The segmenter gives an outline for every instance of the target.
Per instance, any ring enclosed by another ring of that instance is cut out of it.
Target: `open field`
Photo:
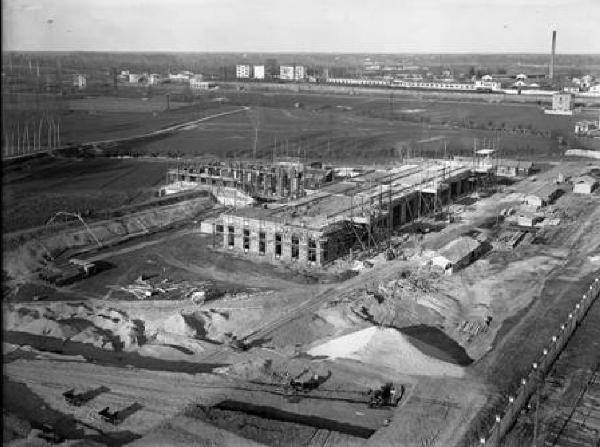
[[[66,159],[39,159],[5,168],[3,179],[3,203],[5,204],[3,220],[3,232],[10,232],[44,224],[58,211],[85,212],[85,210],[98,211],[115,208],[147,200],[155,195],[156,187],[164,182],[167,162],[155,161],[121,160],[103,158],[83,159],[64,158]]]
[[[122,97],[106,96],[90,97],[79,99],[65,99],[50,95],[41,96],[21,94],[12,99],[10,94],[3,106],[4,132],[9,140],[16,137],[19,128],[22,134],[27,123],[37,129],[40,118],[48,116],[60,125],[60,145],[77,145],[85,142],[134,136],[171,125],[189,121],[233,109],[234,108],[214,102],[205,97],[197,101],[184,103],[172,101],[167,111],[165,96],[145,97]],[[46,142],[45,128],[42,137],[42,147]],[[2,144],[6,144],[4,138]]]

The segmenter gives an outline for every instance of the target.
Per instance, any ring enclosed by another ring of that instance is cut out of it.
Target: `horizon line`
[[[406,52],[408,51],[396,52],[375,51],[369,52],[333,51],[306,51],[302,50],[294,51],[266,51],[254,50],[250,51],[238,50],[226,50],[222,51],[216,50],[151,50],[147,49],[139,50],[110,50],[106,49],[94,50],[84,50],[62,49],[52,50],[30,49],[26,50],[20,49],[2,49],[2,53],[90,53],[120,53],[124,54],[137,53],[178,53],[199,54],[203,53],[214,54],[306,54],[313,54],[336,55],[340,54],[349,55],[457,55],[521,55],[550,56],[551,52],[498,52],[494,51],[486,52],[482,52],[478,51],[474,52],[428,52],[424,51]],[[561,52],[556,54],[556,56],[567,55],[594,56],[600,56],[600,52],[594,53]]]

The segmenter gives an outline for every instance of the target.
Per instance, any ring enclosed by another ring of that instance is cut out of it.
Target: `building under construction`
[[[332,169],[324,168],[321,163],[305,164],[298,158],[288,157],[271,162],[223,161],[216,161],[200,163],[192,162],[168,170],[167,181],[170,185],[177,182],[184,182],[209,189],[214,188],[234,188],[259,201],[269,201],[299,198],[319,189],[333,180]]]
[[[289,177],[288,188],[282,191],[293,191],[286,200],[245,208],[233,207],[216,217],[203,222],[202,231],[212,235],[214,246],[243,253],[249,256],[260,256],[271,261],[294,262],[309,265],[324,265],[348,253],[355,246],[365,249],[382,244],[400,226],[428,215],[433,215],[453,199],[474,189],[481,178],[492,175],[493,165],[486,169],[479,163],[475,169],[467,164],[452,160],[429,160],[425,162],[409,164],[390,169],[365,171],[359,175],[330,183],[308,194],[300,194],[298,183],[292,181],[295,177]],[[230,179],[239,185],[240,179],[234,175]],[[277,180],[273,180],[266,184],[277,185]]]

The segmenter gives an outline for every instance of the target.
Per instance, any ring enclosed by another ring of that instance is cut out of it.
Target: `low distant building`
[[[591,194],[595,190],[598,185],[598,181],[593,177],[586,175],[573,179],[573,193],[582,194]]]
[[[491,75],[487,74],[482,76],[481,80],[485,82],[491,82],[493,79]]]
[[[533,168],[533,163],[530,161],[525,161],[506,159],[496,159],[496,165],[497,169],[496,174],[497,176],[506,177],[517,177],[521,176],[525,177],[530,175]]]
[[[246,79],[250,78],[251,74],[251,66],[247,64],[237,64],[236,67],[236,78],[241,79]]]
[[[590,85],[588,92],[591,94],[598,95],[600,95],[600,84]]]
[[[452,241],[437,251],[436,255],[432,259],[432,264],[443,269],[446,274],[451,274],[457,269],[465,267],[475,261],[482,254],[482,245],[476,240],[470,237],[463,236]]]
[[[86,88],[87,81],[86,76],[87,75],[81,74],[77,74],[73,75],[73,86],[80,90],[82,90]]]
[[[516,80],[520,80],[523,81],[527,79],[529,77],[526,74],[522,73],[518,74],[515,77]]]
[[[576,123],[574,131],[576,135],[585,136],[591,135],[597,133],[600,128],[600,121],[583,120]]]
[[[588,89],[592,84],[594,80],[594,77],[591,75],[585,75],[581,77],[580,86],[580,87],[584,89]]]
[[[202,78],[193,78],[191,79],[190,80],[190,88],[194,90],[209,90],[217,88],[217,84],[213,82],[205,81],[202,80]]]
[[[265,78],[265,66],[263,65],[254,65],[253,68],[253,78],[256,79],[261,79],[261,80]]]
[[[142,76],[141,74],[133,73],[129,73],[128,78],[128,82],[131,83],[136,84],[142,81]]]
[[[150,74],[149,74],[147,78],[148,84],[155,85],[160,83],[162,79],[162,78],[160,74],[152,73]]]
[[[548,114],[561,115],[573,115],[573,95],[570,93],[555,93],[552,97],[552,109],[545,109],[544,113]]]
[[[544,186],[534,193],[526,196],[525,200],[526,204],[533,207],[538,208],[548,205],[554,202],[563,192],[562,188],[555,185],[550,184]]]
[[[542,217],[537,215],[533,213],[521,212],[517,217],[516,221],[517,225],[525,227],[532,227],[542,220]]]
[[[189,81],[194,75],[191,71],[189,71],[185,70],[175,74],[169,73],[168,77],[170,81],[184,83]]]
[[[489,80],[483,79],[487,77],[485,76],[480,80],[476,80],[475,83],[476,88],[481,90],[482,89],[490,90],[495,91],[501,90],[502,87],[500,82],[491,80],[491,76],[486,76],[490,79]]]

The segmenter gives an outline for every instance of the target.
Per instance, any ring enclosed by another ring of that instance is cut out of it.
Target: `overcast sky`
[[[549,51],[551,30],[555,27],[558,33],[557,53],[600,53],[600,0],[2,0],[3,50],[209,51],[256,52],[359,52],[364,53],[387,52],[526,52],[545,53]]]

